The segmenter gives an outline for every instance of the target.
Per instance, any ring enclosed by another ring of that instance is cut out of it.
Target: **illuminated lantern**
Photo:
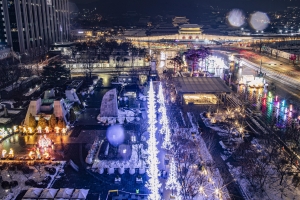
[[[42,130],[41,126],[38,126],[37,129],[38,133],[41,133],[42,131]]]
[[[7,151],[4,149],[2,151],[2,158],[5,158],[6,156]]]
[[[52,142],[45,134],[44,136],[40,138],[38,143],[39,145],[39,147],[44,148],[50,147]]]
[[[8,155],[9,155],[9,158],[13,158],[14,157],[14,153],[12,148],[11,147]]]
[[[49,133],[49,127],[47,125],[45,128],[45,132],[48,133]]]
[[[55,127],[55,131],[58,135],[60,128],[59,127]]]
[[[32,151],[30,151],[28,155],[30,159],[34,159],[34,152]]]

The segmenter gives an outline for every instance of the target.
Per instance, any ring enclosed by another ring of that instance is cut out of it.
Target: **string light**
[[[161,134],[165,134],[164,140],[162,146],[162,147],[166,149],[170,149],[172,147],[170,135],[170,132],[168,118],[166,113],[165,100],[163,94],[162,84],[160,83],[159,87],[158,96],[158,101],[160,104],[160,108],[159,110],[162,114],[161,120],[160,122],[162,125],[160,132]]]
[[[148,142],[148,156],[149,154],[148,161],[149,167],[147,173],[149,177],[149,179],[146,185],[146,187],[150,190],[149,199],[154,200],[158,200],[161,198],[159,194],[159,189],[161,185],[158,178],[159,173],[158,166],[159,163],[157,155],[158,155],[157,143],[155,135],[156,133],[156,119],[155,98],[155,93],[153,87],[153,83],[151,79],[148,94],[148,121],[149,127],[148,132],[149,130],[150,136]]]
[[[170,189],[172,191],[172,195],[173,195],[173,191],[175,190],[177,195],[176,194],[176,199],[181,199],[180,194],[181,187],[177,179],[177,172],[174,160],[174,158],[172,158],[170,164],[169,176],[166,182],[166,186],[165,187],[166,189]]]

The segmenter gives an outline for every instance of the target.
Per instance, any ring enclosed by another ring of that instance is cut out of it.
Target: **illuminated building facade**
[[[4,18],[4,28],[6,38],[4,38],[7,45],[11,47],[14,51],[33,56],[37,56],[42,55],[47,52],[50,45],[56,42],[64,42],[69,40],[69,1],[67,0],[2,0],[1,8]]]

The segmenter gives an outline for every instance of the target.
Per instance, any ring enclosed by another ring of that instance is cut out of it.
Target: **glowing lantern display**
[[[38,146],[42,148],[46,148],[50,146],[51,146],[52,141],[45,135],[44,136],[40,138],[38,144],[40,145]]]
[[[14,158],[14,153],[12,148],[10,148],[9,155],[8,153],[9,158]]]
[[[48,133],[49,133],[49,127],[47,125],[45,128],[45,132]]]
[[[30,159],[34,159],[34,152],[32,151],[30,151],[28,155]]]
[[[28,130],[29,133],[31,134],[33,132],[31,127],[29,127]]]
[[[37,148],[36,151],[36,155],[38,159],[41,159],[41,156],[39,148]]]
[[[6,156],[7,151],[4,149],[2,151],[2,158],[5,158]]]
[[[41,133],[42,131],[42,130],[41,126],[38,126],[37,129],[38,133]]]
[[[55,127],[55,131],[58,135],[60,128],[59,127]]]
[[[66,128],[62,128],[62,134],[66,134]]]
[[[47,152],[46,151],[43,155],[45,159],[50,159],[49,153]]]

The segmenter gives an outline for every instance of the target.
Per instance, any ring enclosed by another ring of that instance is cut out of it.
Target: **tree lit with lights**
[[[162,146],[166,149],[170,149],[172,145],[171,142],[170,136],[170,132],[168,118],[166,112],[165,100],[163,94],[162,90],[162,86],[161,82],[159,86],[158,99],[159,104],[160,102],[160,106],[159,110],[162,114],[162,116],[160,122],[162,125],[160,132],[161,134],[165,134],[164,140]]]
[[[172,196],[174,193],[175,190],[176,192],[176,199],[181,199],[180,196],[180,191],[181,187],[177,179],[178,175],[177,177],[177,172],[174,160],[172,157],[170,164],[169,176],[166,182],[166,186],[165,187],[166,189],[170,189],[172,192]]]
[[[148,161],[149,167],[147,173],[149,177],[149,179],[146,185],[149,190],[150,190],[151,194],[149,195],[149,199],[153,200],[157,200],[161,198],[159,194],[159,189],[161,185],[158,178],[159,173],[158,166],[159,163],[157,155],[158,155],[158,150],[156,146],[157,144],[156,137],[156,122],[155,93],[153,87],[153,83],[154,82],[150,81],[150,85],[148,93],[148,119],[149,129],[148,129],[150,136],[148,142]]]

